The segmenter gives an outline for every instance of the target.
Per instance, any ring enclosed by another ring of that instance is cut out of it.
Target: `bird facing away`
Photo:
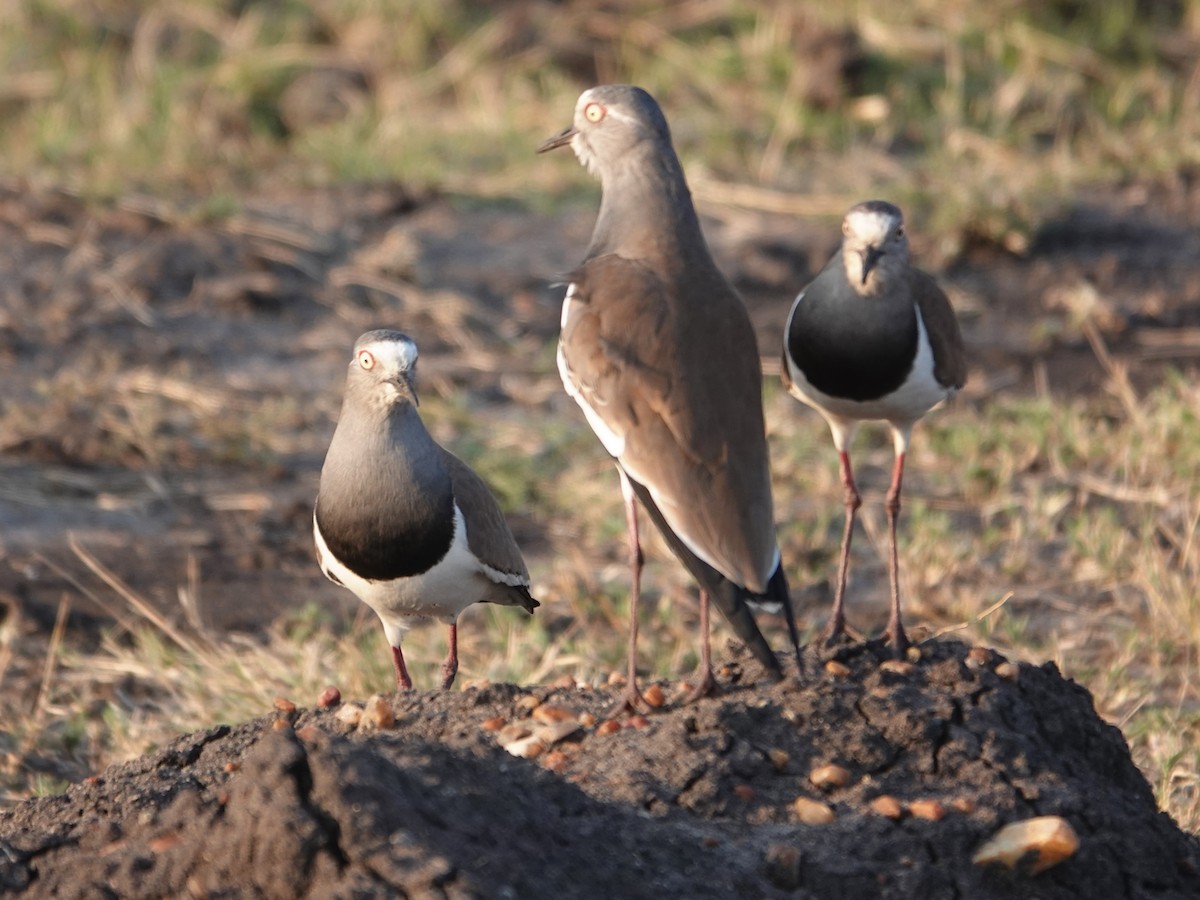
[[[451,687],[457,671],[457,616],[476,601],[518,606],[531,613],[539,605],[529,592],[530,580],[523,558],[496,502],[485,483],[473,470],[435,442],[418,415],[415,377],[418,349],[410,337],[397,331],[377,330],[364,333],[354,345],[341,413],[322,470],[314,517],[314,536],[321,568],[328,578],[351,591],[378,614],[392,650],[398,690],[412,687],[401,649],[403,633],[423,618],[437,618],[449,625],[449,652],[442,666],[442,689]]]
[[[843,245],[817,277],[796,298],[786,323],[781,374],[785,387],[796,398],[816,409],[827,420],[840,461],[846,514],[834,608],[825,639],[831,643],[844,633],[844,599],[853,526],[861,498],[854,482],[848,449],[861,420],[884,420],[890,425],[896,455],[886,505],[890,536],[891,609],[887,633],[895,651],[902,654],[908,643],[901,621],[896,530],[905,457],[914,424],[940,402],[954,395],[965,383],[966,363],[959,326],[949,301],[932,277],[911,265],[901,210],[888,202],[873,200],[854,205],[843,219]]]
[[[751,323],[743,302],[717,268],[705,242],[663,113],[651,95],[634,86],[608,85],[588,89],[578,98],[572,126],[540,145],[538,153],[569,144],[581,163],[601,181],[602,201],[585,261],[571,273],[563,305],[557,359],[562,382],[617,465],[625,503],[632,577],[626,706],[637,709],[645,704],[636,685],[637,612],[642,564],[637,511],[640,502],[674,553],[700,584],[701,656],[699,679],[688,700],[713,691],[708,614],[710,596],[772,679],[782,678],[781,665],[757,626],[746,601],[784,610],[798,664],[799,644],[776,538],[761,394],[761,367]]]

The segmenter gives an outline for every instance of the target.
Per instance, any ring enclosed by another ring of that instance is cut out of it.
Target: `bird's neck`
[[[652,258],[664,261],[678,260],[683,264],[712,263],[681,167],[673,151],[664,151],[649,144],[634,149],[602,177],[602,199],[587,258],[615,254],[629,259]]]
[[[847,281],[851,284],[858,295],[864,297],[876,297],[891,293],[902,285],[907,264],[906,260],[894,254],[886,254],[880,257],[864,282],[862,277],[864,261],[861,252],[856,250],[843,251],[842,263]]]

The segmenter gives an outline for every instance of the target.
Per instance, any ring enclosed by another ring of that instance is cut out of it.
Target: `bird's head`
[[[619,161],[632,149],[644,140],[670,145],[669,127],[660,107],[651,95],[639,87],[628,85],[603,85],[584,90],[577,102],[572,125],[544,142],[536,150],[541,153],[569,144],[580,162],[594,175],[603,178],[607,169]]]
[[[354,346],[353,357],[349,365],[348,386],[389,406],[401,403],[419,404],[415,381],[418,350],[414,341],[406,334],[391,330],[373,330],[360,336]]]
[[[856,204],[845,216],[842,226],[843,236],[842,253],[846,276],[857,292],[864,294],[874,293],[892,272],[901,271],[908,265],[909,249],[901,210],[893,204],[879,199]]]

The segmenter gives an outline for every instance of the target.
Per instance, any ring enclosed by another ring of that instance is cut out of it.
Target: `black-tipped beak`
[[[872,246],[862,252],[862,285],[866,284],[869,274],[876,265],[883,254],[882,250]]]
[[[401,373],[399,377],[394,380],[400,394],[410,399],[414,406],[419,407],[420,403],[418,393],[416,387],[416,380],[413,372],[407,370]]]
[[[559,147],[569,144],[579,130],[573,125],[544,141],[541,145],[537,147],[536,152],[540,154]]]

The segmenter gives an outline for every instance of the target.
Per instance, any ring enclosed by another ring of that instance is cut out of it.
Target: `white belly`
[[[434,567],[423,573],[409,577],[383,581],[365,579],[349,570],[331,554],[314,520],[314,533],[320,564],[325,573],[339,582],[375,611],[382,623],[390,643],[398,647],[403,633],[423,619],[436,618],[448,624],[454,622],[465,608],[484,599],[492,586],[484,568],[468,548],[464,519],[456,503],[454,537],[449,551]]]

